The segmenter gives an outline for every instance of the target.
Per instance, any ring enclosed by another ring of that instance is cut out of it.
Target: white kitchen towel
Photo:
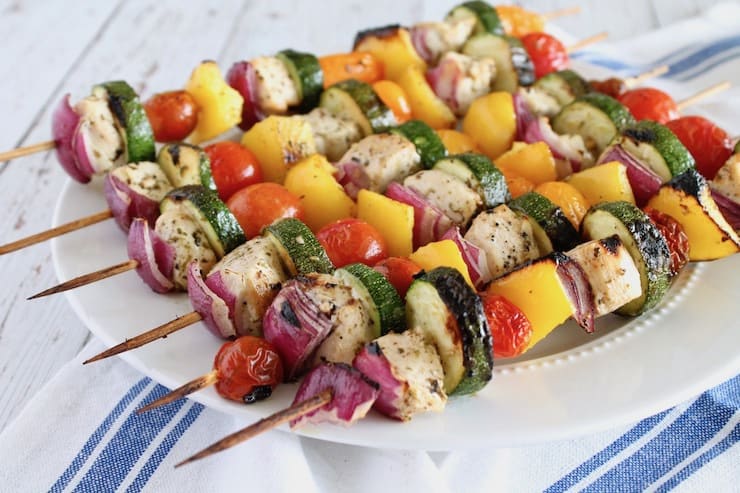
[[[603,491],[740,491],[740,375],[687,402],[633,424],[586,437],[528,447],[433,453],[373,449],[323,442],[275,430],[231,450],[178,469],[173,465],[216,440],[242,427],[245,423],[185,400],[139,416],[132,411],[168,391],[116,358],[83,368],[81,361],[103,348],[95,341],[45,386],[0,437],[0,492],[77,491],[231,492],[236,491],[285,492],[376,492]],[[740,3],[718,5],[702,16],[632,40],[596,46],[578,55],[580,59],[629,76],[661,63],[668,63],[681,86],[666,78],[652,84],[676,91],[680,98],[725,78],[740,86],[740,38],[737,33]],[[730,132],[738,133],[739,93],[735,87],[722,96],[698,104],[690,111],[709,114]]]

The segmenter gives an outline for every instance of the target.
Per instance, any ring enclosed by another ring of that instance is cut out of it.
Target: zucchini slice
[[[402,332],[406,329],[405,320],[404,303],[396,290],[384,276],[377,271],[361,263],[355,263],[339,268],[334,275],[343,280],[354,289],[360,299],[365,305],[373,322],[376,332],[374,339],[389,332]]]
[[[369,84],[352,79],[336,83],[322,93],[319,104],[334,116],[352,121],[359,125],[365,136],[386,131],[397,124],[395,117],[392,112],[380,99]]]
[[[553,250],[560,251],[566,251],[576,246],[581,240],[578,232],[560,208],[547,198],[537,192],[529,192],[512,200],[508,204],[511,209],[519,211],[525,214],[532,220],[533,231],[541,253],[547,253]],[[549,241],[550,249],[543,237],[543,233]]]
[[[390,130],[391,133],[396,133],[404,137],[415,145],[417,152],[421,159],[421,163],[424,168],[429,169],[438,161],[447,155],[447,150],[442,141],[435,131],[428,125],[420,120],[410,120]]]
[[[161,202],[160,209],[162,213],[172,210],[182,212],[190,216],[203,230],[209,243],[219,259],[246,241],[244,233],[238,222],[231,212],[215,192],[198,185],[189,185],[184,187],[176,188],[169,192]]]
[[[466,394],[475,392],[483,388],[492,377],[493,362],[491,333],[483,309],[481,300],[457,270],[447,267],[439,267],[418,276],[410,286],[406,296],[406,308],[407,326],[423,332],[426,341],[436,347],[441,358],[444,371],[444,387],[448,394]]]
[[[119,127],[119,131],[125,143],[126,162],[154,161],[156,152],[153,132],[145,111],[138,98],[137,94],[126,81],[110,81],[101,83],[93,88],[93,94],[106,99]]]
[[[654,121],[644,120],[622,128],[621,135],[614,140],[612,145],[618,145],[649,167],[665,182],[691,168],[696,168],[694,159],[681,141],[665,126]]]
[[[504,175],[487,156],[475,153],[463,153],[450,156],[440,160],[433,167],[455,176],[480,195],[486,207],[490,208],[495,207],[510,200],[511,198]]]
[[[334,272],[334,267],[326,252],[310,229],[300,220],[293,218],[286,218],[277,221],[268,226],[263,230],[263,234],[272,240],[276,245],[284,263],[293,276],[312,273],[323,273],[330,274]]]
[[[489,58],[494,60],[496,68],[496,76],[493,84],[492,91],[505,91],[513,94],[519,86],[530,86],[535,82],[534,71],[534,66],[529,56],[520,41],[514,37],[483,33],[471,37],[462,47],[462,53],[475,58]]]
[[[298,93],[300,102],[298,106],[298,110],[303,113],[307,112],[316,107],[323,89],[323,72],[316,56],[312,54],[295,51],[296,50],[287,49],[280,52],[276,55],[285,65],[293,81]]]
[[[160,150],[156,160],[174,188],[189,185],[201,185],[215,192],[217,191],[211,171],[209,157],[200,147],[185,143],[165,144]]]
[[[581,227],[583,234],[591,240],[608,238],[616,234],[631,255],[639,272],[642,290],[641,296],[619,308],[616,313],[631,316],[638,315],[655,306],[667,292],[670,283],[671,263],[670,252],[666,239],[644,212],[631,203],[619,202],[605,202],[592,206],[584,218]]]
[[[496,10],[486,2],[477,0],[465,2],[453,8],[445,17],[446,21],[467,19],[473,16],[476,20],[476,24],[474,29],[474,33],[487,33],[497,35],[503,35],[505,30]]]
[[[552,129],[560,134],[579,135],[583,138],[587,148],[595,156],[600,155],[611,141],[627,126],[636,123],[628,109],[615,99],[607,95],[596,93],[589,93],[578,98],[563,108],[552,120]]]
[[[567,69],[549,73],[534,82],[534,87],[550,95],[562,106],[564,106],[572,102],[577,98],[589,93],[591,90],[589,83],[574,71]]]

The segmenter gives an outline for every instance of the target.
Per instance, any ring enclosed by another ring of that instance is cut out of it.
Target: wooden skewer
[[[83,362],[83,364],[87,364],[137,348],[155,340],[166,337],[171,334],[190,325],[202,320],[201,314],[193,311],[148,331],[138,335],[106,350],[94,356]]]
[[[639,85],[647,80],[658,77],[667,73],[671,68],[667,65],[661,65],[639,75],[627,78],[623,80],[624,85],[629,89],[631,89]]]
[[[547,13],[542,14],[542,17],[547,21],[558,18],[577,14],[581,12],[581,7],[577,5],[568,8],[564,8],[555,10]]]
[[[77,230],[113,217],[112,210],[106,210],[56,227],[1,246],[0,247],[0,256],[46,240]]]
[[[679,111],[680,111],[694,104],[699,101],[717,93],[728,89],[732,86],[729,81],[725,81],[714,85],[691,96],[677,103],[677,107]]]
[[[16,158],[48,150],[54,149],[56,145],[55,141],[47,141],[23,147],[18,148],[0,153],[0,162],[10,161]]]
[[[566,48],[567,53],[572,53],[581,49],[589,45],[605,40],[608,36],[608,32],[602,32],[597,34],[583,39]]]
[[[128,260],[128,261],[93,272],[79,276],[35,294],[26,299],[31,300],[59,293],[73,289],[122,273],[135,269],[140,264],[135,260]]]
[[[210,372],[188,382],[160,398],[138,409],[135,413],[140,414],[151,410],[179,399],[213,384],[218,380],[218,371],[214,369]]]
[[[333,399],[333,393],[332,389],[327,389],[316,395],[260,420],[253,424],[222,439],[192,456],[175,465],[175,467],[179,467],[183,465],[206,457],[234,446],[262,433],[270,430],[286,422],[290,421],[327,404]]]

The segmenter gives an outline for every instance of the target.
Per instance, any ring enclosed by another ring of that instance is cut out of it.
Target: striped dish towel
[[[740,491],[740,375],[687,402],[636,423],[583,438],[520,448],[481,450],[473,452],[431,453],[372,449],[317,441],[281,432],[264,434],[235,449],[176,470],[172,466],[196,451],[247,424],[185,400],[139,416],[132,411],[168,391],[117,359],[96,363],[94,368],[82,367],[81,361],[103,348],[95,341],[40,391],[15,422],[0,435],[0,492],[66,491],[93,492],[106,491],[205,492],[257,491],[270,492],[391,492],[585,491]],[[680,85],[668,78],[653,82],[681,98],[723,79],[732,80],[736,86],[721,97],[694,106],[690,112],[709,115],[728,131],[737,133],[740,110],[740,39],[737,34],[740,3],[718,5],[704,15],[633,40],[595,47],[579,55],[579,59],[628,76],[667,62]]]

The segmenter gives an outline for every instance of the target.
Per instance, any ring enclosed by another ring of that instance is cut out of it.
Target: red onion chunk
[[[188,292],[191,303],[193,307],[201,316],[207,328],[217,336],[224,338],[231,338],[237,335],[232,320],[229,315],[229,309],[223,299],[222,299],[207,286],[203,279],[201,270],[198,261],[193,260],[188,267]]]
[[[256,71],[252,65],[248,61],[235,62],[226,75],[226,82],[243,97],[242,116],[239,126],[242,130],[247,131],[256,123],[262,120],[265,116],[258,103]]]
[[[337,163],[336,168],[335,178],[349,196],[356,201],[360,190],[370,188],[370,179],[364,167],[359,163],[352,161],[342,163]]]
[[[477,289],[481,289],[487,283],[492,280],[492,275],[488,267],[485,252],[477,246],[465,239],[460,233],[460,229],[456,226],[449,229],[440,239],[445,240],[445,239],[452,240],[457,246],[461,253],[468,270],[471,280]]]
[[[465,75],[458,64],[453,60],[445,58],[442,59],[437,67],[427,70],[426,75],[426,79],[433,91],[452,111],[457,113],[460,108],[459,102],[457,98],[457,92],[458,84],[461,79]]]
[[[586,156],[584,155],[585,149],[581,150],[575,148],[564,140],[568,136],[562,136],[556,133],[551,127],[547,118],[543,116],[532,119],[527,125],[522,140],[527,143],[544,142],[550,149],[555,159],[566,161],[570,166],[570,172],[577,172],[581,170]],[[519,119],[517,119],[517,125],[519,125]]]
[[[306,400],[328,389],[333,390],[333,397],[331,401],[323,406],[296,419],[291,421],[290,426],[294,428],[309,423],[318,424],[327,422],[349,426],[354,422],[366,416],[379,395],[378,384],[369,379],[358,370],[346,364],[340,363],[325,363],[316,367],[305,376],[294,398],[293,405]]]
[[[600,157],[598,164],[617,161],[625,165],[629,181],[635,197],[636,203],[640,206],[644,205],[651,197],[657,193],[662,183],[662,179],[651,169],[619,145],[615,145],[608,148]]]
[[[307,292],[310,280],[302,277],[298,277],[286,283],[268,308],[263,318],[263,327],[264,339],[273,344],[280,355],[284,365],[286,379],[290,381],[299,377],[310,357],[332,330],[333,322],[328,314],[319,309]]]
[[[536,115],[532,112],[524,96],[523,96],[518,92],[514,92],[512,96],[516,119],[516,126],[517,130],[516,135],[516,140],[530,142],[526,140],[526,135],[529,125],[536,121],[537,119]],[[544,140],[540,138],[539,140]]]
[[[412,27],[410,30],[410,36],[413,47],[417,53],[426,63],[430,64],[434,62],[434,55],[431,51],[426,41],[430,27],[426,25],[418,25]]]
[[[174,268],[175,252],[174,248],[160,238],[143,218],[135,218],[131,224],[128,236],[128,256],[139,263],[136,270],[139,275],[150,288],[156,292],[163,293],[171,291],[174,287],[172,277]]]
[[[142,218],[153,228],[160,213],[160,206],[158,202],[135,191],[122,180],[109,172],[104,179],[104,194],[109,207],[117,223],[124,231],[128,231],[132,222],[136,218]]]
[[[236,326],[236,304],[237,294],[232,291],[223,277],[222,271],[217,271],[207,274],[205,284],[212,293],[225,303],[228,308],[229,319],[234,322],[234,326]]]
[[[413,237],[414,249],[418,248],[425,245],[430,242],[439,240],[453,225],[453,221],[438,208],[428,202],[420,195],[409,188],[395,182],[391,182],[386,189],[385,195],[390,198],[399,202],[412,206],[414,210],[414,220]]]
[[[712,196],[723,215],[732,228],[736,230],[740,229],[740,204],[716,189],[711,188],[711,192]]]
[[[69,101],[69,94],[66,94],[55,110],[52,116],[52,134],[55,144],[55,148],[58,160],[65,171],[75,180],[81,183],[86,183],[90,181],[92,175],[84,173],[80,170],[77,164],[72,144],[74,135],[80,121],[80,117],[71,105]]]
[[[88,179],[96,174],[96,169],[90,159],[90,150],[94,147],[86,140],[90,138],[90,134],[85,131],[85,124],[82,120],[74,132],[72,139],[72,148],[78,168]]]
[[[558,263],[557,273],[566,294],[570,300],[574,310],[573,319],[588,333],[592,333],[595,329],[595,312],[596,310],[592,288],[587,276],[581,266],[576,262],[562,254],[562,257]]]
[[[374,342],[367,345],[359,352],[354,361],[353,364],[358,370],[369,376],[379,384],[379,394],[374,406],[375,409],[385,415],[397,419],[403,419],[399,412],[398,402],[402,397],[404,387],[404,383],[399,381],[393,374],[390,364],[380,349],[377,343]]]

